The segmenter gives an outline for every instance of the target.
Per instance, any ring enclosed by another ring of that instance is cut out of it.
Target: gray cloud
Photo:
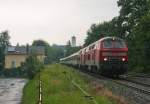
[[[1,12],[0,21],[0,30],[4,30],[7,29],[10,31],[11,39],[11,43],[15,45],[18,42],[22,44],[30,43],[35,39],[43,39],[47,41],[51,44],[54,43],[61,44],[65,44],[68,39],[73,35],[77,35],[78,44],[79,44],[83,43],[84,39],[86,36],[86,32],[89,28],[92,23],[96,23],[106,21],[112,19],[113,17],[118,15],[119,10],[117,6],[116,0],[0,0],[0,14]]]

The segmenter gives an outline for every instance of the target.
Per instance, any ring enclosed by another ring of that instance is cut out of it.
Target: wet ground
[[[20,104],[21,102],[23,88],[27,81],[28,80],[22,79],[0,79],[0,104]]]

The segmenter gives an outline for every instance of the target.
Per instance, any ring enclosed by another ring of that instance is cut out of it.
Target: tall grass
[[[40,73],[42,82],[42,98],[43,104],[94,104],[91,100],[87,99],[81,91],[74,86],[71,82],[73,80],[80,85],[81,88],[90,93],[91,92],[92,92],[88,84],[88,79],[84,78],[76,71],[72,69],[72,68],[57,64],[53,64],[55,65],[46,66],[44,70]],[[23,104],[38,104],[36,103],[38,100],[38,75],[26,85],[24,89]],[[99,104],[115,104],[113,101],[104,96],[94,95],[93,95],[98,103]]]

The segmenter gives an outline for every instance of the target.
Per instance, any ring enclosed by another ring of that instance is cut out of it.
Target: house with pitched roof
[[[45,51],[43,46],[8,46],[5,51],[5,69],[8,69],[20,67],[25,61],[27,57],[31,54],[32,54],[36,55],[39,60],[40,61],[44,63],[45,57]]]

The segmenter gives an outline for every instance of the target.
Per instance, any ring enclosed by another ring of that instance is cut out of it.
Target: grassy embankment
[[[98,91],[97,90],[92,88],[90,83],[91,83],[89,79],[84,77],[81,75],[76,71],[69,67],[57,64],[53,64],[55,65],[46,66],[44,70],[39,74],[41,74],[42,86],[43,86],[42,89],[43,91],[42,96],[43,104],[94,104],[92,101],[85,98],[83,93],[71,83],[71,80],[67,80],[69,79],[65,76],[68,76],[73,80],[80,85],[80,87],[95,97],[95,99],[98,103],[99,104],[120,104],[118,103],[119,101],[113,98],[116,98],[114,97],[113,97],[108,94],[103,94]],[[28,82],[24,89],[24,93],[23,97],[22,104],[37,104],[38,100],[38,82],[39,78],[37,74],[36,77]],[[102,91],[102,88],[101,89]],[[108,95],[110,96],[107,96]]]

